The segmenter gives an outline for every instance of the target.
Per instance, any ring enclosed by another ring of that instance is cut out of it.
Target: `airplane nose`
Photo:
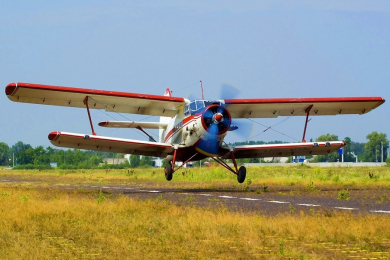
[[[207,132],[211,134],[218,135],[220,135],[226,132],[229,128],[231,124],[231,117],[229,111],[224,107],[220,105],[214,104],[206,108],[202,115],[202,125]]]
[[[215,119],[216,123],[220,123],[221,122],[223,118],[222,114],[219,113],[215,115]]]

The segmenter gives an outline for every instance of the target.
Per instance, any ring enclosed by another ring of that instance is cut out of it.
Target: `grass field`
[[[296,187],[306,187],[310,185],[318,188],[325,187],[343,188],[348,187],[383,188],[390,188],[390,167],[344,167],[322,168],[314,168],[304,165],[289,167],[252,167],[247,169],[247,180],[243,185],[248,185],[248,183],[259,186],[265,184],[270,188],[279,186]],[[53,176],[58,176],[58,180],[64,180],[80,182],[94,182],[99,181],[103,183],[111,182],[144,181],[167,183],[164,176],[163,169],[157,168],[151,168],[147,169],[105,170],[45,170],[41,171],[35,170],[8,170],[0,171],[0,176],[24,175],[26,179],[29,179],[38,177],[43,178],[48,175]],[[199,185],[208,187],[219,184],[232,186],[233,185],[239,186],[236,180],[236,176],[222,167],[197,168],[193,168],[181,169],[174,173],[173,179],[168,185],[186,184],[191,185]],[[51,177],[50,180],[56,180]]]
[[[132,199],[124,195],[113,196],[97,191],[72,190],[68,191],[51,188],[57,183],[100,183],[155,182],[164,185],[194,185],[203,186],[224,185],[228,186],[237,185],[234,176],[220,167],[179,171],[170,183],[166,183],[161,169],[138,169],[134,171],[58,171],[1,171],[0,179],[11,179],[15,176],[29,180],[40,180],[40,188],[35,188],[32,183],[0,183],[0,259],[196,259],[390,259],[390,217],[386,215],[356,215],[340,212],[323,212],[319,211],[308,213],[298,212],[267,216],[250,213],[232,212],[223,207],[213,208],[200,208],[193,206],[179,206],[161,196],[155,199],[143,200]],[[347,186],[388,189],[390,184],[389,170],[385,167],[356,169],[346,168],[316,169],[300,166],[288,168],[265,167],[258,169],[249,169],[248,176],[252,185],[261,185],[265,182],[271,190],[273,186],[305,187],[310,183],[319,187],[338,186],[342,189]],[[368,172],[375,174],[370,178]]]

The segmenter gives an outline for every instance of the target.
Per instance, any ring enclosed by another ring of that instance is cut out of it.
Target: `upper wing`
[[[89,108],[94,109],[105,109],[110,112],[114,112],[151,115],[171,117],[176,115],[185,103],[184,99],[175,97],[119,92],[98,90],[75,88],[24,83],[12,83],[7,85],[5,90],[6,94],[10,100],[17,102],[33,103],[38,104],[63,106],[72,107],[86,107],[84,102],[87,96]]]
[[[337,150],[347,144],[343,141],[332,141],[330,142],[318,142],[296,143],[277,144],[255,145],[248,145],[238,146],[234,147],[234,154],[235,158],[252,158],[275,157],[297,156],[310,155],[315,155],[328,154]],[[230,158],[229,153],[224,157]]]
[[[327,115],[350,114],[364,114],[376,108],[386,101],[380,97],[345,97],[343,98],[306,98],[284,99],[226,99],[225,103],[233,118],[271,118],[281,116],[303,116],[307,114],[306,110],[310,108],[310,115]]]
[[[99,151],[120,153],[142,155],[146,156],[165,157],[172,152],[173,152],[174,148],[170,145],[163,143],[151,142],[116,138],[92,135],[77,134],[73,133],[59,132],[51,132],[48,137],[52,144],[56,146],[63,147],[79,149],[92,150]]]

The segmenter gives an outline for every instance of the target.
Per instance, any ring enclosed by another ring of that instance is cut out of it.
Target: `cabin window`
[[[203,108],[204,108],[204,102],[202,101],[196,101],[197,110],[199,110]]]
[[[190,104],[190,108],[191,112],[196,110],[196,103],[195,102],[191,102]]]

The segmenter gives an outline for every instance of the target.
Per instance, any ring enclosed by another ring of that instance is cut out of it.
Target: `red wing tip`
[[[102,127],[106,126],[108,123],[108,121],[102,121],[104,122],[99,122],[98,125]]]
[[[17,87],[17,84],[15,83],[11,83],[7,85],[5,89],[5,92],[7,96],[8,96],[12,95],[15,91]]]
[[[48,139],[51,141],[54,141],[58,139],[61,134],[61,132],[52,132],[48,135]]]

